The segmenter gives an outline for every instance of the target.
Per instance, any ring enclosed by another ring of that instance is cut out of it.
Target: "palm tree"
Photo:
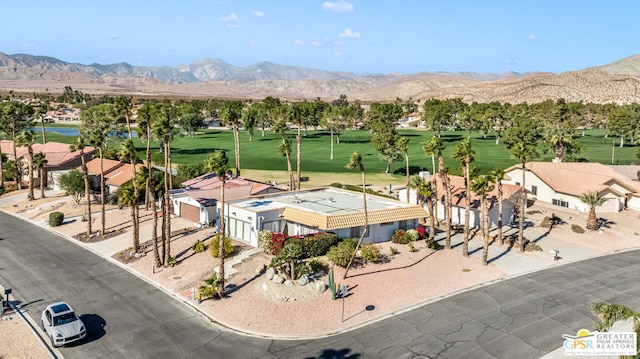
[[[45,155],[41,152],[34,154],[32,162],[35,170],[38,170],[39,182],[40,190],[41,194],[41,198],[45,198],[45,189],[44,185],[45,181],[44,176],[44,167],[48,162],[45,157]]]
[[[503,202],[504,198],[502,182],[501,182],[504,178],[505,174],[504,170],[500,168],[492,169],[490,173],[491,178],[491,182],[495,183],[497,185],[498,197],[498,206],[499,210],[498,219],[498,226],[497,224],[498,233],[497,235],[499,243],[502,244],[503,242],[502,234],[503,218]]]
[[[361,245],[364,238],[368,229],[368,215],[366,197],[366,190],[365,173],[361,155],[359,152],[355,152],[351,155],[349,163],[344,168],[350,169],[359,168],[361,173],[362,181],[363,202],[364,218],[364,223],[362,232],[360,238],[354,251],[346,268],[343,278],[344,280],[347,276],[348,270],[352,264],[358,250]]]
[[[139,222],[138,205],[137,201],[139,196],[136,177],[132,177],[131,182],[132,190],[131,201],[127,204],[131,206],[131,214],[133,229],[133,234],[132,238],[133,242],[133,249],[134,253],[137,253],[139,249]],[[130,161],[134,167],[137,160],[137,153],[132,140],[127,138],[123,143],[120,149],[119,156],[122,161]],[[134,169],[133,173],[135,173]]]
[[[17,134],[32,127],[32,116],[34,111],[32,106],[16,101],[10,101],[4,103],[0,109],[3,109],[0,113],[0,127],[2,127],[2,131],[10,135],[15,144]],[[17,186],[18,190],[22,190],[22,177],[16,152],[17,146],[13,145],[13,156],[15,164],[15,170],[17,177]]]
[[[435,228],[434,199],[434,192],[431,183],[424,180],[424,178],[419,175],[416,175],[411,177],[409,188],[413,188],[416,189],[416,192],[420,205],[423,206],[425,201],[426,201],[429,213],[430,227],[429,238],[435,238]]]
[[[81,159],[81,169],[85,186],[85,196],[87,203],[87,239],[91,237],[92,232],[91,223],[92,225],[91,210],[91,206],[90,187],[89,183],[88,170],[85,161],[84,151],[85,145],[84,139],[80,136],[75,139],[75,140],[70,146],[70,151],[72,152],[79,151]]]
[[[205,169],[209,172],[214,172],[221,182],[221,197],[220,201],[221,207],[220,212],[218,229],[219,245],[219,256],[220,260],[218,288],[218,294],[221,298],[225,296],[225,271],[224,267],[225,263],[224,240],[226,235],[225,226],[225,194],[226,178],[228,170],[228,159],[225,152],[222,150],[217,150],[206,160]]]
[[[219,111],[219,114],[223,124],[233,129],[234,141],[235,170],[235,176],[240,176],[240,145],[239,130],[242,123],[242,117],[243,103],[238,100],[227,100],[229,101],[224,101]]]
[[[35,142],[35,138],[34,133],[30,130],[23,130],[16,135],[15,142],[15,146],[26,146],[28,151],[28,156],[29,158],[27,162],[29,180],[28,189],[28,195],[27,197],[29,201],[34,200],[34,188],[33,183],[34,179],[33,156],[33,145]],[[22,177],[19,172],[20,182]]]
[[[292,166],[291,161],[291,142],[285,137],[286,121],[282,120],[278,121],[274,124],[273,132],[281,134],[281,141],[278,146],[278,151],[284,155],[287,162],[289,182],[289,190],[295,190],[295,183],[294,179]]]
[[[589,230],[594,231],[598,229],[597,217],[595,207],[603,204],[608,198],[601,197],[597,191],[590,191],[586,193],[583,193],[579,200],[590,206],[586,228]]]
[[[452,157],[461,161],[464,170],[465,184],[465,220],[464,227],[463,256],[468,256],[469,225],[470,215],[470,202],[471,198],[470,193],[470,163],[474,160],[475,154],[471,147],[471,143],[469,138],[466,138],[455,146],[452,153]]]
[[[434,194],[436,201],[434,207],[434,215],[435,219],[439,222],[438,217],[438,202],[439,198],[437,188],[437,177],[436,172],[440,174],[440,170],[436,171],[435,157],[438,156],[438,162],[439,168],[444,168],[441,152],[445,147],[440,137],[433,137],[426,139],[422,142],[423,150],[427,156],[431,156],[432,160],[432,172],[430,177]],[[445,209],[445,216],[446,214],[446,207]]]
[[[567,122],[555,122],[547,126],[547,141],[554,149],[555,157],[552,162],[562,162],[568,148],[570,149],[575,147],[575,141],[573,137],[575,133],[575,129]]]
[[[521,193],[520,205],[519,226],[519,230],[517,250],[520,252],[523,252],[525,247],[524,234],[525,210],[526,208],[527,196],[525,188],[526,172],[527,171],[526,164],[528,160],[532,155],[531,150],[524,142],[520,142],[515,144],[511,149],[512,154],[521,161],[522,176]]]
[[[396,142],[397,150],[403,154],[405,158],[405,171],[407,183],[407,193],[406,198],[407,204],[410,200],[410,183],[411,179],[410,174],[409,161],[408,148],[409,138],[402,136],[400,136]]]
[[[488,263],[488,253],[489,241],[488,236],[489,228],[488,224],[487,201],[487,193],[491,192],[494,188],[494,184],[491,181],[491,176],[483,175],[479,175],[474,178],[471,184],[471,188],[476,194],[480,196],[481,201],[480,205],[481,209],[481,230],[483,238],[483,248],[482,263],[486,266]]]
[[[303,121],[310,116],[311,110],[311,104],[306,100],[301,102],[297,102],[292,105],[290,113],[292,120],[296,123],[297,131],[296,138],[297,154],[297,174],[295,180],[295,184],[294,189],[300,189],[301,183],[301,172],[302,150],[302,135],[301,131],[302,129]]]

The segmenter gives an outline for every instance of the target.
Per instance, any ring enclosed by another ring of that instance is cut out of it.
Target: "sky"
[[[109,64],[123,62],[138,66],[178,66],[209,58],[218,58],[234,66],[246,66],[266,61],[278,64],[362,74],[377,74],[433,72],[455,72],[500,73],[511,71],[522,73],[539,71],[561,73],[609,63],[640,53],[640,1],[544,0],[423,0],[403,1],[375,0],[324,1],[306,0],[181,0],[112,0],[108,1],[74,0],[44,1],[40,0],[0,1],[0,51],[9,54],[23,53],[57,58],[64,61],[83,64]]]

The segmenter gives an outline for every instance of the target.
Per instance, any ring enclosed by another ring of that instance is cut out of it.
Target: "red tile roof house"
[[[88,174],[90,178],[92,188],[98,188],[97,192],[99,193],[100,183],[100,158],[95,158],[90,161],[86,163]],[[104,159],[102,160],[103,174],[106,182],[109,174],[126,164],[116,160]],[[109,193],[109,187],[107,187],[105,192],[108,196]],[[129,170],[132,167],[128,166]],[[79,167],[78,170],[82,170]]]
[[[132,165],[127,163],[123,163],[122,165],[115,168],[108,173],[105,174],[105,182],[107,193],[113,193],[119,189],[122,185],[131,181],[133,177],[132,174]],[[142,164],[135,164],[136,172],[137,173],[145,166]]]
[[[51,189],[60,190],[57,179],[63,174],[68,172],[71,169],[76,168],[81,165],[81,160],[80,151],[71,152],[69,149],[70,145],[56,142],[48,142],[44,144],[34,144],[32,147],[34,155],[41,152],[45,155],[47,162],[44,168],[44,174],[45,186]],[[9,159],[13,160],[13,141],[3,140],[0,145],[2,152],[8,155]],[[17,147],[16,152],[17,158],[23,158],[30,161],[27,147]],[[84,148],[84,157],[87,162],[91,160],[95,151],[93,147],[88,146]],[[37,171],[34,172],[34,186],[39,186],[39,175]]]
[[[215,223],[218,215],[217,203],[220,198],[221,192],[221,182],[215,174],[209,173],[182,183],[182,189],[170,190],[170,197],[172,201],[175,215],[194,222],[194,224],[202,224],[211,225]],[[225,201],[249,197],[251,196],[282,192],[282,190],[270,184],[255,181],[241,177],[237,177],[226,180],[225,188]]]
[[[449,176],[451,182],[452,192],[452,224],[457,225],[464,225],[466,209],[465,188],[465,182],[464,177],[456,176]],[[518,203],[521,192],[521,187],[509,184],[503,184],[503,225],[507,225],[513,222],[513,214],[518,212]],[[497,227],[499,215],[499,199],[497,185],[492,192],[487,193],[487,198],[489,221],[489,228]],[[470,228],[480,228],[481,224],[481,218],[480,197],[472,192],[470,211]],[[445,189],[438,177],[438,193],[437,210],[438,220],[444,220]],[[415,189],[410,191],[410,202],[416,205],[417,201]],[[399,195],[399,199],[406,203],[406,189],[401,189]],[[428,181],[429,177],[429,172],[421,172],[420,175]],[[423,207],[428,210],[426,203]]]
[[[531,198],[554,205],[583,212],[589,212],[589,206],[578,198],[589,191],[596,191],[602,197],[607,198],[606,202],[597,208],[597,212],[608,213],[613,213],[628,209],[640,210],[640,182],[634,181],[622,173],[621,169],[616,166],[610,166],[597,163],[589,163],[579,162],[573,163],[531,162],[526,164],[525,183],[529,198]],[[522,178],[522,170],[521,165],[515,165],[505,170],[506,178],[505,183],[520,185]]]

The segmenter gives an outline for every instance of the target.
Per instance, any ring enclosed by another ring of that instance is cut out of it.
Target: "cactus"
[[[339,291],[340,285],[335,283],[334,276],[334,271],[332,267],[328,275],[328,286],[332,294],[332,300],[338,299],[339,295]]]

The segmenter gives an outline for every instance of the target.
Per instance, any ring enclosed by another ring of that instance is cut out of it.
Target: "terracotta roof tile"
[[[329,215],[322,213],[314,212],[294,207],[286,207],[282,214],[284,219],[311,227],[318,228],[324,230],[332,230],[346,228],[350,228],[364,225],[364,212],[336,214],[337,215]],[[368,224],[374,224],[428,217],[428,213],[422,208],[418,206],[408,206],[404,207],[393,208],[368,212]]]
[[[107,159],[103,159],[103,170],[105,175],[117,168],[125,164],[119,161]],[[86,164],[88,170],[88,174],[93,175],[100,175],[100,158],[94,158]]]

